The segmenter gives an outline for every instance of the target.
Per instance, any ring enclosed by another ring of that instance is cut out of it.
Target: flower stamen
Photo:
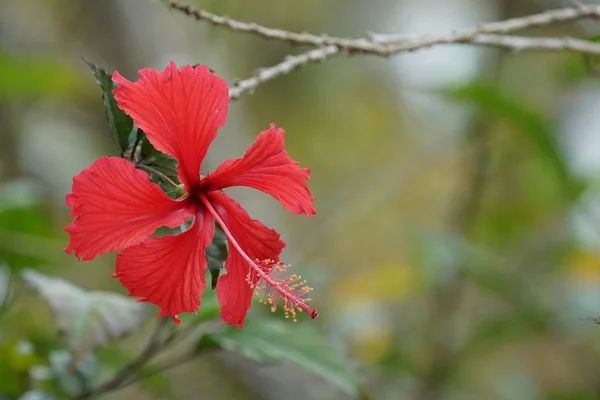
[[[246,278],[246,280],[254,292],[254,296],[262,296],[258,303],[269,305],[272,313],[276,311],[279,302],[283,302],[283,310],[286,319],[292,318],[293,322],[297,322],[297,313],[303,311],[308,313],[314,320],[318,315],[317,311],[307,305],[311,299],[302,297],[314,290],[310,287],[306,286],[307,280],[302,280],[301,276],[294,274],[287,277],[277,277],[277,275],[285,272],[289,267],[280,262],[268,259],[266,260],[256,260],[252,263],[250,271]]]
[[[200,199],[221,227],[229,242],[239,253],[249,266],[249,271],[246,280],[254,292],[254,296],[260,296],[262,291],[263,297],[259,302],[269,305],[272,312],[275,312],[279,303],[282,302],[284,313],[286,319],[290,318],[295,322],[297,321],[296,314],[303,311],[309,314],[312,319],[317,318],[318,312],[306,304],[312,299],[303,297],[313,289],[305,285],[307,280],[302,280],[301,276],[294,274],[287,277],[278,277],[279,274],[283,274],[289,267],[278,261],[269,259],[263,260],[252,260],[243,250],[231,233],[222,219],[204,195],[200,195]]]

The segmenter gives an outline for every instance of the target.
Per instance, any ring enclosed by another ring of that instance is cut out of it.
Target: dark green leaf
[[[144,164],[149,165],[164,173],[173,180],[177,181],[177,174],[174,172],[177,165],[175,159],[166,154],[160,152],[155,149],[144,135],[143,131],[139,130],[141,137],[141,152],[140,157]]]
[[[199,66],[203,65],[205,64],[195,64],[191,66],[194,68],[195,68]],[[209,68],[209,71],[214,74],[216,72],[213,69]]]
[[[136,329],[144,319],[145,313],[144,305],[124,296],[108,292],[94,291],[87,292],[61,279],[46,276],[31,270],[23,270],[23,278],[28,284],[37,290],[50,305],[55,315],[57,326],[64,335],[73,354],[73,358],[75,363],[82,359],[88,352],[97,347],[107,344],[110,340],[121,336]]]
[[[175,169],[177,165],[177,163],[175,159],[168,155],[157,151],[149,142],[142,130],[138,129],[139,140],[132,156],[136,161],[149,167],[161,174],[163,174],[175,183],[179,184],[177,173]],[[155,183],[159,184],[164,191],[169,195],[176,198],[178,196],[173,196],[173,187],[157,174],[150,173],[151,180]]]
[[[360,380],[350,362],[327,341],[323,335],[311,327],[274,320],[266,321],[248,321],[242,330],[236,327],[228,327],[205,335],[198,341],[198,348],[200,352],[213,350],[218,348],[229,351],[237,351],[260,363],[273,363],[283,361],[291,362],[326,379],[350,394],[356,396],[362,392]]]
[[[173,180],[177,180],[177,176],[175,172],[176,162],[172,157],[156,150],[150,143],[142,130],[136,127],[132,119],[118,107],[114,97],[113,90],[116,86],[112,79],[112,75],[102,68],[89,62],[85,61],[93,72],[103,92],[103,100],[108,122],[114,142],[117,144],[123,157],[132,161],[137,164],[139,163],[151,166],[163,173]],[[154,183],[162,183],[159,178],[155,176],[151,176]]]
[[[582,190],[581,183],[576,180],[570,173],[556,139],[551,123],[546,118],[533,108],[519,99],[504,92],[495,85],[482,82],[474,82],[463,87],[445,90],[446,94],[452,98],[469,103],[487,112],[492,116],[505,119],[511,123],[528,137],[545,158],[563,185],[568,195],[577,196]]]
[[[103,68],[84,60],[89,66],[96,78],[103,92],[103,101],[109,125],[113,139],[123,154],[129,147],[129,143],[131,132],[138,129],[134,127],[132,119],[119,108],[113,94],[113,90],[116,86],[112,79],[112,74],[107,73]]]
[[[215,289],[220,274],[223,270],[223,268],[228,256],[228,245],[226,236],[219,225],[215,222],[215,232],[210,245],[206,248],[205,252],[208,262],[208,270],[210,274],[211,284],[212,289]],[[158,231],[158,235],[160,236],[168,234],[177,234],[181,231],[184,231],[189,228],[189,223],[185,223],[179,228],[170,229],[168,228],[162,228]]]
[[[205,254],[208,261],[208,269],[211,275],[211,286],[214,291],[217,281],[222,270],[223,269],[228,256],[228,248],[226,236],[219,224],[215,223],[215,231],[213,239],[210,245],[206,249]]]

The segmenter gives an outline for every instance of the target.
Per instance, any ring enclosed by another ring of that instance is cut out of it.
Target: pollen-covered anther
[[[297,321],[296,316],[298,312],[306,311],[314,320],[319,314],[312,308],[306,305],[307,299],[302,298],[313,289],[305,285],[307,281],[302,279],[301,275],[293,274],[287,277],[278,277],[279,274],[286,271],[289,266],[271,259],[267,259],[262,261],[257,261],[251,264],[251,268],[246,280],[254,291],[254,296],[258,296],[261,291],[264,295],[259,301],[260,304],[266,304],[270,305],[271,313],[276,311],[280,301],[283,302],[282,306],[285,318]]]

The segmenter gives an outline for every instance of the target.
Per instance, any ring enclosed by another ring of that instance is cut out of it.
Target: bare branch
[[[248,33],[267,39],[277,40],[296,45],[307,45],[315,47],[324,47],[330,45],[335,45],[348,51],[361,52],[375,49],[379,46],[373,44],[369,39],[364,38],[360,39],[342,38],[331,38],[326,35],[316,35],[304,32],[300,33],[293,32],[280,29],[266,27],[252,22],[247,22],[235,20],[225,16],[219,16],[204,10],[197,10],[188,5],[183,4],[176,1],[165,1],[170,9],[178,11],[199,21],[204,21],[216,26],[224,27],[232,31]]]
[[[256,87],[265,82],[273,79],[277,77],[288,73],[309,63],[324,62],[327,58],[340,53],[338,46],[328,46],[322,48],[314,49],[298,55],[292,55],[288,56],[281,62],[270,67],[263,68],[257,71],[255,75],[249,78],[237,82],[230,86],[229,95],[232,100],[238,99],[242,93],[249,91],[252,92]]]
[[[514,51],[533,50],[560,51],[568,51],[596,55],[600,55],[600,44],[585,40],[568,37],[559,38],[549,37],[536,37],[536,38],[517,36],[495,35],[483,34],[475,36],[470,43],[477,45],[496,47]]]
[[[600,6],[596,5],[581,5],[565,8],[547,11],[537,14],[494,22],[482,24],[475,27],[460,30],[453,33],[432,37],[429,39],[440,44],[444,42],[443,36],[445,41],[454,42],[462,40],[467,40],[481,34],[510,34],[524,29],[540,27],[579,20],[586,19],[600,19]],[[374,34],[370,35],[374,42],[383,43],[395,43],[402,42],[407,40],[407,36],[403,35]],[[421,40],[426,39],[421,36]]]
[[[438,45],[474,45],[500,48],[513,51],[535,50],[554,51],[569,51],[600,56],[600,44],[577,38],[532,37],[516,36],[510,35],[519,30],[584,19],[600,19],[600,6],[577,4],[571,7],[553,10],[527,16],[489,23],[440,35],[396,35],[371,33],[362,38],[345,38],[294,32],[262,26],[253,22],[238,21],[225,16],[219,16],[204,10],[198,10],[174,0],[164,0],[170,9],[178,11],[199,21],[203,21],[238,32],[248,33],[264,38],[282,41],[296,45],[309,45],[317,48],[298,55],[292,55],[276,65],[258,70],[252,77],[239,81],[230,87],[230,99],[238,99],[244,92],[251,92],[261,84],[310,63],[321,62],[336,55],[358,53],[384,57],[428,48]]]
[[[578,5],[571,7],[553,10],[527,16],[489,23],[441,35],[410,36],[404,35],[370,34],[362,38],[352,38],[332,37],[325,35],[317,35],[305,32],[301,33],[266,27],[252,22],[245,22],[214,14],[204,10],[196,10],[177,1],[166,1],[170,8],[183,13],[200,21],[205,21],[217,26],[222,26],[233,31],[249,33],[268,39],[278,40],[297,45],[308,45],[316,47],[337,46],[341,52],[371,54],[381,56],[388,56],[403,52],[413,51],[441,44],[470,44],[493,45],[500,47],[515,49],[571,50],[591,54],[599,54],[596,46],[588,47],[581,44],[573,44],[573,39],[569,39],[570,45],[558,45],[554,42],[551,46],[544,40],[535,42],[536,38],[530,38],[533,42],[524,42],[523,38],[518,40],[521,48],[516,48],[506,45],[506,41],[496,40],[490,42],[480,38],[483,34],[506,35],[524,29],[574,21],[584,19],[600,19],[600,5]]]
[[[516,36],[480,34],[471,38],[466,42],[448,42],[443,44],[468,44],[500,48],[513,51],[540,50],[553,51],[570,51],[588,54],[600,55],[600,44],[584,40],[566,37],[562,38],[541,37],[535,38]],[[296,55],[287,56],[284,61],[269,67],[259,69],[256,74],[249,78],[236,82],[230,86],[229,94],[232,100],[237,100],[245,92],[252,92],[261,84],[300,68],[310,63],[323,62],[336,55],[342,54],[340,48],[334,45],[315,49]],[[403,45],[397,52],[410,51],[425,47],[434,46],[429,42],[417,42]]]
[[[126,382],[133,376],[158,353],[162,350],[163,346],[159,338],[169,321],[165,317],[157,321],[155,328],[147,344],[139,355],[134,358],[130,363],[126,365],[116,373],[109,379],[95,388],[91,388],[80,393],[73,398],[77,400],[81,400],[93,398],[120,388],[122,384]]]
[[[596,55],[600,54],[600,45],[587,40],[568,37],[561,38],[545,37],[530,37],[501,34],[483,33],[470,29],[449,34],[430,36],[401,36],[393,35],[371,34],[372,40],[378,43],[383,43],[387,46],[374,55],[385,56],[425,49],[433,46],[457,44],[461,45],[468,44],[502,48],[515,51],[526,50],[567,51]]]

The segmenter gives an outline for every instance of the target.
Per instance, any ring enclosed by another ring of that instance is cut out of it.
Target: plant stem
[[[177,189],[181,187],[163,173],[152,167],[147,165],[141,164],[137,164],[136,166],[144,170],[149,173],[155,174],[156,175],[168,184],[173,187]]]

